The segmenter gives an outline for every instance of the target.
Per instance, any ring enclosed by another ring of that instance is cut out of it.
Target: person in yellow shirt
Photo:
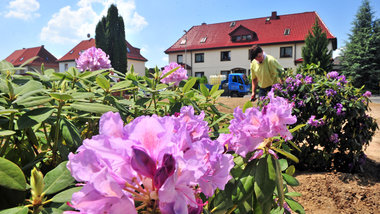
[[[280,82],[280,78],[282,71],[283,73],[283,68],[274,57],[264,53],[261,47],[257,45],[254,45],[249,49],[249,53],[251,62],[250,69],[251,67],[252,85],[252,92],[251,99],[253,102],[256,98],[256,90],[259,86],[259,94],[258,92],[259,97],[265,96],[271,89],[273,85]]]

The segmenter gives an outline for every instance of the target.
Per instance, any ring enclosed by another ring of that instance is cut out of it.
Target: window
[[[186,43],[186,39],[182,39],[180,43],[180,45],[185,45]]]
[[[230,51],[222,51],[221,54],[221,61],[230,61],[231,59],[230,55]]]
[[[227,78],[230,73],[230,71],[229,70],[225,70],[220,72],[221,75],[225,75],[226,77]]]
[[[280,57],[292,57],[292,47],[280,47]]]
[[[240,41],[241,40],[241,36],[236,36],[236,41]]]
[[[204,72],[195,72],[195,77],[203,77],[204,76]]]
[[[287,27],[284,31],[284,35],[289,35],[290,33],[290,29],[288,28]]]
[[[72,50],[68,53],[71,54],[75,51],[73,50]]]
[[[67,71],[68,69],[68,64],[66,62],[64,65],[64,71]]]
[[[21,57],[19,61],[21,61],[25,58],[23,56],[22,59]]]
[[[199,53],[195,54],[195,63],[205,62],[204,61],[204,53]]]
[[[127,53],[130,53],[130,50],[127,46]]]
[[[183,63],[183,55],[177,55],[177,63]]]
[[[203,37],[200,41],[200,43],[205,43],[207,39],[207,37]]]
[[[230,27],[234,27],[236,24],[236,22],[231,22],[230,25]]]
[[[250,34],[248,35],[247,36],[247,40],[252,40],[252,35]]]

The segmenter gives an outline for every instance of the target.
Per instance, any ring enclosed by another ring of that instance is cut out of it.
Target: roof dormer
[[[239,25],[239,26],[229,33],[231,41],[234,42],[250,42],[256,40],[257,40],[257,34],[249,29],[241,25]]]

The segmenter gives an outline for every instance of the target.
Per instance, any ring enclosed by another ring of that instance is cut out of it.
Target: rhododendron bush
[[[294,127],[301,124],[307,124],[298,132],[294,133],[293,142],[299,146],[301,150],[293,151],[300,161],[296,168],[307,170],[313,169],[318,171],[322,171],[334,169],[351,172],[359,170],[364,163],[366,158],[363,151],[371,140],[377,128],[377,123],[368,113],[371,93],[360,88],[356,88],[342,75],[335,71],[330,72],[323,75],[316,75],[315,72],[319,67],[315,65],[311,65],[298,71],[296,75],[289,74],[286,80],[281,84],[275,85],[273,89],[274,94],[285,98],[293,104],[293,114],[296,115],[298,120]],[[265,99],[261,105],[266,106]]]
[[[292,104],[270,92],[267,106],[259,109],[247,103],[243,109],[237,108],[232,115],[219,112],[217,99],[224,92],[216,85],[210,90],[201,85],[199,90],[193,88],[196,78],[188,79],[186,70],[174,62],[162,70],[156,69],[150,77],[135,75],[133,68],[125,75],[110,68],[108,57],[100,49],[92,48],[82,53],[77,62],[79,68],[70,68],[62,74],[42,68],[41,72],[28,72],[29,76],[19,76],[13,72],[18,69],[4,61],[0,63],[0,173],[5,176],[0,181],[0,193],[8,200],[0,200],[0,213],[197,213],[267,213],[271,212],[288,213],[292,210],[302,213],[304,208],[293,199],[300,194],[289,191],[288,186],[299,185],[293,176],[294,166],[288,166],[287,158],[297,163],[297,157],[291,154],[291,148],[297,149],[290,141],[298,127],[290,130],[286,127],[296,123],[297,119],[292,112]],[[117,81],[112,80],[117,74]]]

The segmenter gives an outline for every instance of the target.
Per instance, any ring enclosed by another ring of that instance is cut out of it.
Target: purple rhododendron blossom
[[[86,71],[87,70],[92,71],[111,68],[111,61],[110,63],[109,57],[102,49],[94,47],[91,47],[80,54],[79,58],[75,60],[77,65],[78,66],[76,67],[82,71]]]
[[[365,91],[367,92],[363,93],[363,96],[368,98],[372,96],[372,93],[369,91]]]
[[[339,75],[340,74],[336,71],[332,71],[328,73],[326,74],[328,75],[326,75],[328,79],[336,79]]]
[[[313,115],[308,119],[307,123],[312,126],[317,127],[324,125],[324,122],[322,118],[317,120],[314,118],[317,116]]]
[[[165,66],[163,72],[162,70],[162,74],[161,78],[163,76],[170,71],[178,67],[179,67],[178,69],[166,77],[162,79],[161,80],[162,83],[167,83],[165,84],[172,83],[173,81],[174,85],[178,86],[181,81],[184,80],[188,79],[187,72],[183,67],[176,63],[175,62],[171,62],[169,65]]]
[[[310,84],[313,83],[313,78],[310,76],[306,76],[304,79],[304,80],[306,84]]]
[[[330,136],[330,139],[329,137],[330,142],[337,143],[339,142],[339,138],[338,134],[334,133]]]
[[[337,103],[335,107],[333,108],[337,110],[336,111],[337,115],[344,115],[343,109],[343,105],[341,103]]]
[[[331,89],[327,89],[325,92],[326,95],[330,97],[330,96],[334,96],[337,92],[335,90]]]
[[[251,152],[257,149],[260,144],[267,138],[270,138],[279,135],[285,139],[290,140],[292,136],[287,127],[287,125],[293,124],[297,121],[296,116],[291,115],[292,111],[292,104],[289,104],[287,100],[281,97],[274,97],[273,90],[267,94],[270,101],[261,111],[257,108],[247,108],[244,114],[239,107],[235,108],[234,113],[234,118],[231,122],[229,129],[232,136],[229,142],[229,149],[234,151],[241,156],[245,157],[247,153]]]
[[[195,116],[193,107],[183,107],[178,117],[172,116],[160,117],[156,115],[139,117],[124,126],[119,114],[110,112],[104,114],[100,120],[99,135],[94,136],[90,139],[85,139],[83,145],[79,147],[76,154],[70,153],[67,166],[74,178],[78,181],[84,183],[84,187],[78,192],[73,194],[71,203],[72,207],[82,213],[137,213],[134,201],[145,201],[144,206],[138,209],[144,210],[156,208],[162,213],[182,213],[195,212],[203,206],[198,196],[200,191],[208,196],[212,196],[217,187],[223,190],[225,185],[231,177],[229,172],[233,166],[233,156],[224,152],[224,145],[227,141],[212,141],[208,135],[208,124],[204,120],[204,113]]]

